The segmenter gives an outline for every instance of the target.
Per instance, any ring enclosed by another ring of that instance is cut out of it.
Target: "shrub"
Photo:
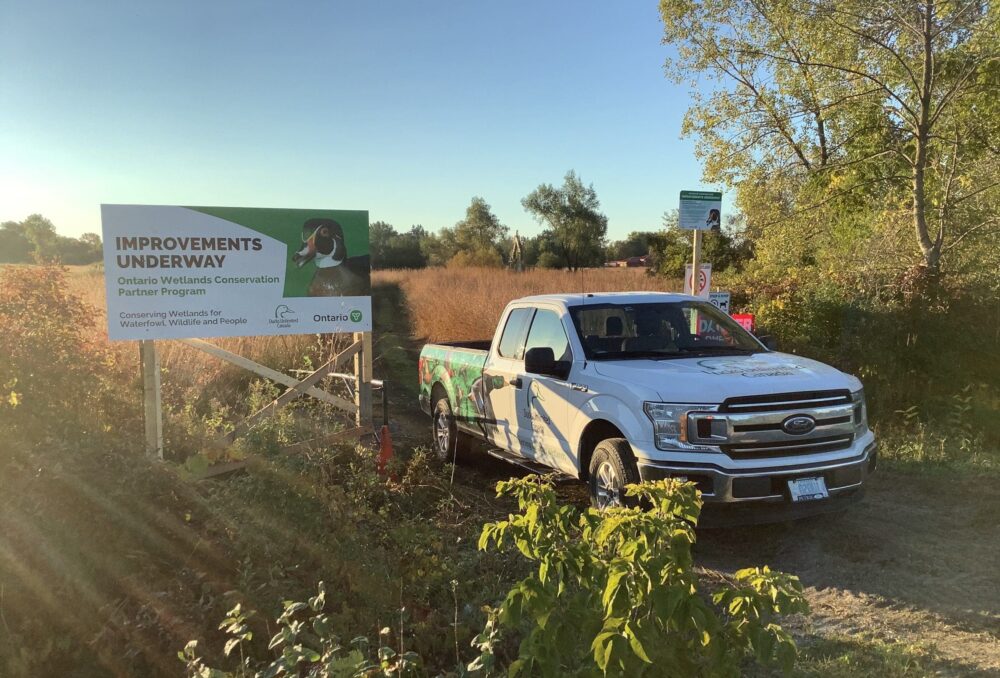
[[[693,484],[670,479],[628,487],[628,494],[650,508],[613,508],[602,512],[558,505],[553,487],[544,479],[524,478],[498,483],[498,496],[515,496],[521,513],[483,527],[479,549],[514,547],[538,569],[513,587],[475,643],[482,653],[468,668],[492,673],[498,666],[496,651],[501,627],[522,632],[517,658],[510,665],[508,675],[739,676],[742,659],[750,653],[763,663],[778,662],[788,672],[797,656],[794,641],[776,622],[780,615],[809,611],[797,578],[762,567],[741,570],[709,597],[701,589],[690,552],[702,500]]]
[[[102,433],[110,421],[103,416],[109,409],[107,400],[113,396],[113,386],[107,378],[114,358],[90,337],[98,312],[68,290],[65,268],[53,265],[32,267],[7,267],[0,271],[0,377],[0,428],[8,439],[35,444],[42,440],[74,441]],[[127,412],[117,402],[114,413],[119,423]]]
[[[384,643],[373,653],[365,636],[354,637],[346,647],[334,632],[332,619],[322,611],[326,605],[326,587],[320,581],[317,595],[309,598],[308,602],[283,601],[283,612],[277,619],[278,630],[270,640],[268,647],[276,656],[269,661],[254,660],[252,653],[253,632],[250,625],[253,612],[245,612],[239,604],[229,611],[219,627],[229,636],[224,649],[225,657],[233,656],[238,649],[239,665],[233,672],[208,667],[198,653],[198,641],[190,641],[178,655],[191,678],[273,678],[277,676],[309,676],[315,678],[332,678],[392,676],[401,678],[420,675],[420,657],[415,653],[395,650]],[[380,639],[388,638],[389,628],[380,631]]]
[[[971,440],[982,433],[985,445],[995,447],[1000,437],[996,403],[1000,402],[1000,315],[995,297],[981,291],[946,289],[935,299],[909,299],[900,294],[874,293],[865,287],[873,282],[836,269],[823,271],[814,266],[767,269],[756,266],[745,275],[726,280],[733,292],[734,307],[754,312],[761,332],[776,336],[780,349],[829,363],[863,380],[872,420],[881,426],[897,424],[897,411],[909,411],[906,429],[918,422],[929,424],[956,437]]]

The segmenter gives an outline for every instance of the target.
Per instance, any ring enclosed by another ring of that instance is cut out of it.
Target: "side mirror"
[[[551,347],[536,347],[527,350],[524,357],[525,369],[526,373],[555,377],[560,379],[564,379],[568,376],[565,364],[556,361]]]
[[[769,350],[777,350],[777,345],[776,341],[774,337],[770,335],[765,335],[756,338]]]

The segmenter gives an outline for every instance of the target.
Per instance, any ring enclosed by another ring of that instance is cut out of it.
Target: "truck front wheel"
[[[637,468],[633,458],[631,448],[626,440],[621,438],[612,438],[601,441],[594,450],[589,467],[589,486],[592,506],[601,510],[614,506],[622,507],[636,505],[635,498],[626,497],[624,489],[626,485],[638,483],[640,480]]]

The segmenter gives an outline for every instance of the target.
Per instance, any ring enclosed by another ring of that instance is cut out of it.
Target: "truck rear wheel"
[[[458,433],[454,415],[447,397],[443,396],[436,401],[432,412],[432,432],[435,455],[443,462],[455,461],[458,444]]]
[[[636,499],[626,496],[624,489],[626,485],[638,483],[640,479],[630,446],[626,440],[621,438],[612,438],[601,441],[594,450],[589,467],[589,487],[592,506],[601,510],[615,506],[621,507],[637,505]]]

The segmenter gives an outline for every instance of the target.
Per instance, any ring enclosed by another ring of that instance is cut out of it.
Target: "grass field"
[[[401,285],[406,295],[408,304],[413,310],[414,334],[429,341],[490,339],[503,309],[510,300],[535,294],[625,291],[680,291],[683,282],[649,276],[644,269],[609,268],[605,269],[584,269],[577,272],[537,269],[516,273],[508,269],[482,268],[429,268],[415,271],[393,270],[373,272],[373,283],[389,283]]]

